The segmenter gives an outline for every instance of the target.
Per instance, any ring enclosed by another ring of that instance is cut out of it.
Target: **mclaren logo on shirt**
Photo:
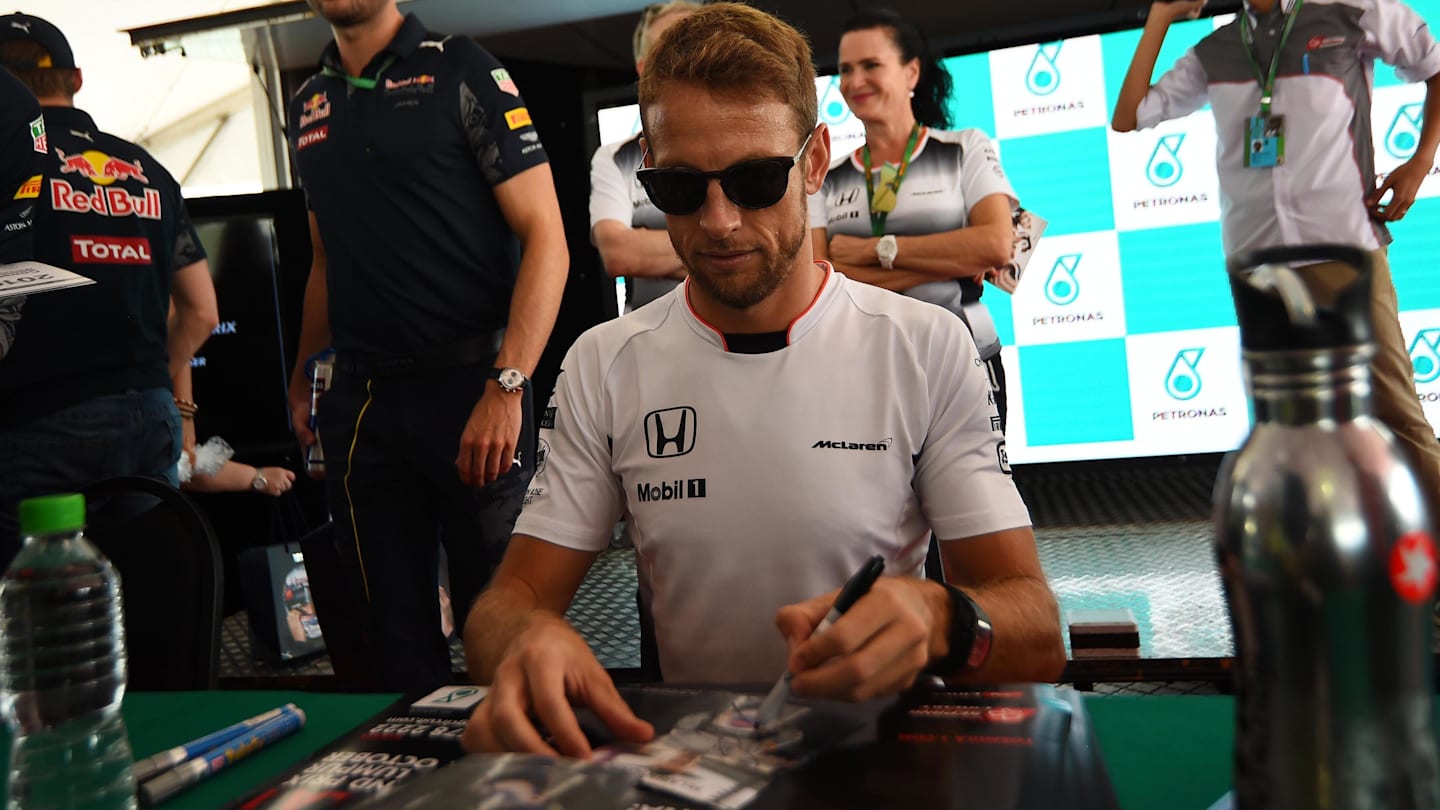
[[[653,458],[668,458],[686,455],[693,450],[696,439],[696,429],[697,421],[695,408],[688,406],[681,406],[649,412],[644,421],[648,455]]]
[[[824,449],[847,450],[878,452],[887,452],[893,444],[893,438],[888,437],[878,442],[855,442],[831,440],[819,440],[812,445],[812,449]]]

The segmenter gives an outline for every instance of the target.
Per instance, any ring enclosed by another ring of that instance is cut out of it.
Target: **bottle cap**
[[[76,531],[85,527],[85,502],[83,494],[62,494],[26,499],[19,504],[19,518],[22,535],[33,536]]]
[[[1230,256],[1227,264],[1242,346],[1245,350],[1262,352],[1326,350],[1373,343],[1373,329],[1370,309],[1373,261],[1369,253],[1351,245],[1321,245],[1271,247]],[[1322,262],[1346,264],[1355,271],[1355,277],[1333,295],[1334,300],[1322,306],[1315,303],[1315,290],[1304,280],[1303,266]],[[1265,284],[1267,265],[1279,266],[1283,273],[1267,275],[1270,281],[1280,281],[1278,275],[1292,275],[1292,284]],[[1302,267],[1298,275],[1285,268]]]

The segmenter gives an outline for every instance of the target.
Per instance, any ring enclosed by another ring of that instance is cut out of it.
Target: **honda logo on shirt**
[[[693,449],[696,437],[696,412],[693,407],[683,406],[653,411],[646,415],[644,423],[647,443],[647,452],[651,458],[668,458],[686,455]]]

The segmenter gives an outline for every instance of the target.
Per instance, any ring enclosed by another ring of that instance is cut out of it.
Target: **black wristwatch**
[[[949,649],[946,657],[933,663],[926,669],[933,674],[944,676],[979,669],[988,658],[993,642],[993,630],[989,617],[975,601],[961,590],[945,582],[939,582],[949,594],[951,611],[949,633]]]
[[[489,378],[497,380],[502,389],[508,393],[520,393],[529,382],[529,378],[517,368],[492,368],[489,373]]]

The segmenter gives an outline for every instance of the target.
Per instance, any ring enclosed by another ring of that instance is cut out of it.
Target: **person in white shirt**
[[[571,707],[586,705],[621,739],[646,741],[654,730],[634,715],[564,613],[624,506],[632,515],[643,608],[652,619],[664,680],[723,683],[770,681],[789,669],[797,696],[860,700],[905,689],[925,672],[983,682],[1056,679],[1065,661],[1056,603],[1040,566],[1027,510],[1009,476],[1004,441],[975,344],[961,321],[939,307],[853,282],[814,257],[805,198],[819,189],[829,165],[829,129],[817,124],[810,46],[791,26],[741,3],[716,3],[675,24],[651,54],[639,90],[649,157],[640,179],[666,219],[669,238],[690,273],[682,286],[640,311],[592,328],[571,347],[541,427],[542,454],[514,538],[489,590],[475,604],[464,634],[470,673],[491,689],[472,717],[462,740],[469,750],[590,753]],[[887,560],[886,575],[824,634],[812,635],[851,572],[876,553]],[[946,583],[919,577],[931,531],[941,538]]]
[[[600,146],[592,157],[590,209],[591,238],[601,255],[603,265],[610,277],[625,277],[626,311],[633,311],[670,291],[685,277],[685,268],[669,241],[663,216],[652,204],[635,178],[635,170],[639,168],[643,157],[639,134],[625,140]],[[700,8],[700,4],[686,0],[673,0],[646,6],[632,41],[637,75],[643,73],[646,53],[669,27]]]
[[[1115,107],[1111,126],[1121,132],[1149,128],[1211,105],[1216,120],[1223,245],[1227,257],[1259,248],[1341,242],[1371,251],[1373,266],[1371,308],[1376,347],[1371,369],[1375,415],[1394,432],[1418,473],[1433,510],[1440,509],[1440,444],[1418,401],[1413,368],[1398,319],[1398,303],[1388,264],[1389,223],[1403,219],[1432,168],[1440,138],[1440,48],[1424,20],[1399,0],[1247,0],[1235,21],[1216,30],[1183,55],[1152,87],[1150,80],[1167,31],[1174,21],[1199,16],[1206,0],[1154,2]],[[1402,79],[1426,82],[1426,101],[1414,155],[1377,184],[1370,117],[1375,59],[1394,65]],[[1329,261],[1301,268],[1322,303],[1354,278],[1353,270]]]
[[[1006,387],[999,334],[982,297],[986,277],[993,277],[1012,259],[1017,198],[988,136],[977,128],[950,130],[951,77],[945,67],[930,56],[928,44],[917,25],[889,9],[870,8],[845,22],[839,48],[839,88],[853,114],[864,123],[866,142],[852,153],[834,156],[822,191],[810,199],[810,220],[817,252],[849,277],[945,307],[966,322],[984,361],[1003,428],[1006,420]]]

